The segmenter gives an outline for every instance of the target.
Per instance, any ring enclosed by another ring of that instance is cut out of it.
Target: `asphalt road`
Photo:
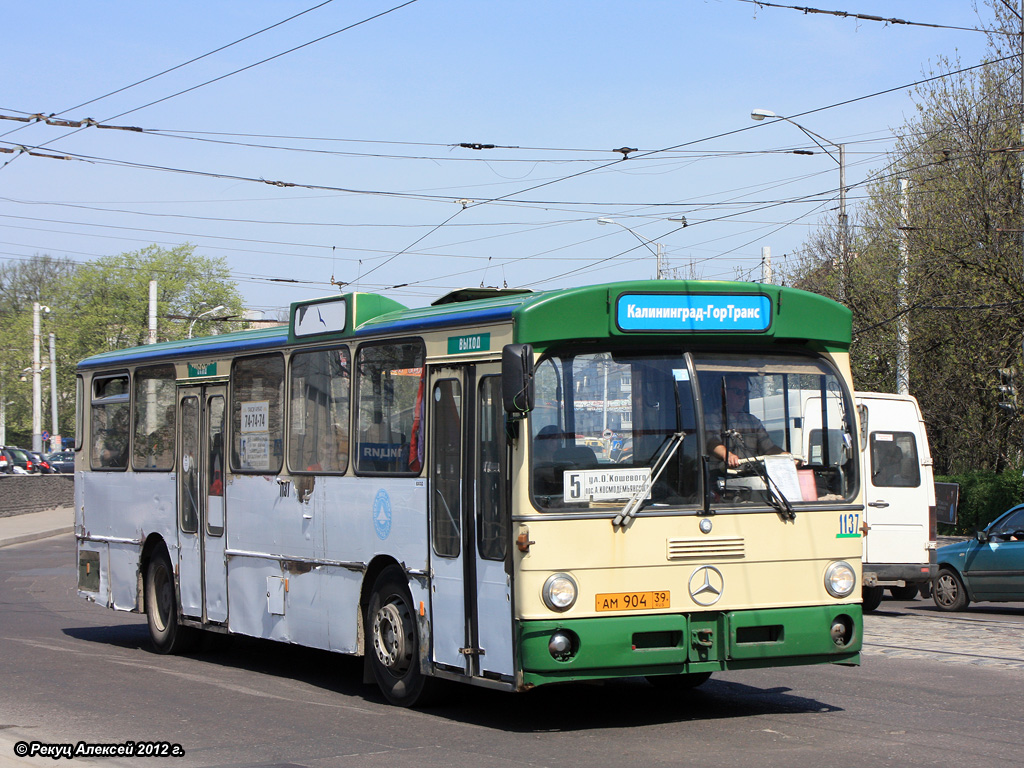
[[[140,742],[181,746],[184,756],[163,758],[74,758],[75,766],[321,766],[451,766],[455,768],[728,766],[732,767],[801,766],[1007,766],[1020,764],[1024,710],[1020,705],[1024,671],[1024,604],[974,606],[963,615],[940,614],[927,601],[884,602],[878,613],[867,617],[864,662],[861,667],[801,667],[721,674],[687,697],[661,695],[640,679],[597,685],[551,686],[518,696],[457,687],[440,706],[418,712],[388,707],[374,687],[362,684],[361,662],[346,657],[251,639],[213,640],[191,657],[162,657],[149,652],[144,617],[108,611],[77,598],[71,535],[5,548],[0,555],[0,767],[61,765],[50,757],[15,758],[18,741],[43,745]]]

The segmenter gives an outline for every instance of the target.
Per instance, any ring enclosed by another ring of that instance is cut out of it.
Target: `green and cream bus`
[[[366,672],[392,704],[415,705],[442,679],[519,692],[547,683],[644,676],[656,686],[692,687],[717,671],[819,663],[857,664],[863,637],[860,601],[862,485],[849,361],[850,311],[818,295],[772,285],[694,281],[636,281],[541,292],[479,289],[457,290],[427,307],[409,308],[381,295],[353,293],[293,304],[287,325],[98,354],[79,363],[75,519],[81,596],[110,608],[145,613],[156,651],[181,652],[200,630],[247,635],[365,657]],[[803,413],[751,414],[750,403],[800,400],[806,393],[822,404],[815,424],[834,437],[804,458],[794,457]]]

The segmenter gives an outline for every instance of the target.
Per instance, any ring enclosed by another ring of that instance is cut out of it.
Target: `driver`
[[[745,375],[736,373],[724,374],[723,381],[725,404],[725,425],[722,412],[705,414],[705,424],[708,436],[707,451],[729,467],[738,467],[742,458],[785,453],[784,450],[774,444],[760,420],[748,412],[749,381]],[[726,429],[729,434],[722,434]]]

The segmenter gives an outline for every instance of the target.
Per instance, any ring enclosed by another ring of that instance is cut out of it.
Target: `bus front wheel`
[[[162,546],[150,557],[146,573],[145,586],[145,604],[150,637],[155,651],[161,654],[172,654],[184,652],[190,643],[194,630],[180,625],[173,569],[166,548]]]
[[[415,615],[404,572],[398,566],[388,566],[376,579],[366,613],[366,652],[369,657],[375,680],[389,703],[408,708],[418,703],[423,704],[428,690],[432,689],[436,681],[425,677],[420,670],[418,634]]]

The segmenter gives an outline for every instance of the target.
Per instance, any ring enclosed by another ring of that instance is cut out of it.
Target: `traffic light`
[[[1016,372],[1014,368],[1000,368],[999,371],[1000,382],[999,386],[1000,398],[998,405],[1000,409],[1009,413],[1016,413],[1017,409],[1017,405]]]

